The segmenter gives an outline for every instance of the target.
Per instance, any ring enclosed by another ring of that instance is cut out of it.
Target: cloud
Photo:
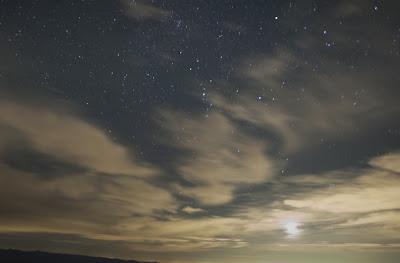
[[[400,173],[400,164],[399,160],[400,158],[400,154],[398,153],[394,153],[396,154],[387,154],[380,157],[375,158],[370,161],[369,164],[375,167],[389,170],[396,173]]]
[[[222,110],[224,114],[228,115],[237,120],[247,122],[265,131],[272,136],[271,141],[277,138],[283,151],[292,153],[301,151],[324,140],[349,140],[353,137],[355,130],[366,130],[371,132],[378,127],[384,126],[389,120],[394,120],[399,113],[399,109],[391,98],[379,92],[379,88],[382,84],[375,80],[364,76],[370,76],[365,71],[350,73],[328,59],[324,62],[328,73],[318,72],[318,78],[313,77],[315,68],[304,63],[304,59],[284,49],[279,49],[275,55],[244,59],[239,63],[237,75],[248,87],[237,86],[239,92],[233,94],[232,98],[227,98],[216,92],[209,93],[209,99],[214,106]],[[341,74],[333,76],[328,72],[340,72]],[[364,94],[368,89],[368,96]]]
[[[306,250],[323,251],[341,251],[345,250],[350,251],[356,251],[360,253],[364,253],[368,251],[383,251],[387,252],[391,250],[395,250],[400,247],[400,243],[389,243],[385,244],[377,243],[361,242],[333,243],[329,243],[325,241],[320,242],[310,243],[277,244],[276,250],[282,250],[286,251],[288,248],[292,251],[302,251]]]
[[[3,126],[1,143],[3,147],[2,151],[7,151],[7,146],[27,148],[31,147],[37,151],[71,163],[77,164],[90,170],[104,173],[119,174],[126,174],[138,176],[145,176],[153,174],[157,172],[154,168],[150,168],[145,164],[139,164],[131,152],[127,149],[113,142],[99,129],[73,116],[55,113],[51,110],[37,107],[24,106],[14,103],[5,101],[1,101],[0,106],[0,125]],[[20,134],[20,138],[14,138],[16,134]]]
[[[280,237],[270,234],[270,238],[277,240],[281,239],[287,234],[283,234],[285,227],[286,223],[291,222],[296,222],[300,225],[304,222],[309,222],[317,219],[312,213],[300,211],[288,210],[279,209],[274,207],[274,204],[263,209],[252,207],[244,208],[239,210],[236,215],[247,219],[244,225],[244,231],[249,235],[257,233],[270,233],[274,231],[278,231],[281,232]]]
[[[396,201],[400,196],[400,179],[398,175],[379,171],[380,170],[373,170],[371,171],[366,171],[366,173],[351,181],[336,185],[330,192],[328,187],[311,192],[306,199],[288,199],[284,201],[285,204],[299,208],[309,208],[316,210],[328,211],[332,213],[356,213],[369,212],[394,209],[400,209],[400,204]],[[350,172],[348,175],[350,178],[355,176]]]
[[[183,195],[188,196],[192,198],[201,204],[206,205],[221,205],[226,204],[232,201],[234,197],[234,193],[235,187],[232,185],[225,185],[221,182],[209,182],[203,181],[201,185],[192,186],[192,187],[183,186],[176,184],[174,186],[177,192],[181,192]]]
[[[194,208],[190,206],[187,206],[183,208],[182,211],[183,211],[190,214],[202,212],[206,211],[200,208]]]
[[[105,176],[88,173],[62,177],[56,177],[50,180],[44,180],[35,174],[19,171],[1,164],[0,169],[2,175],[1,179],[1,201],[0,210],[2,215],[1,220],[2,224],[1,231],[46,232],[77,234],[94,238],[101,238],[106,234],[116,237],[124,235],[113,230],[123,219],[142,214],[149,216],[163,210],[172,212],[176,210],[172,196],[164,190],[153,186],[139,179],[127,176]]]
[[[326,175],[320,180],[321,186],[319,187],[313,186],[313,190],[295,193],[289,198],[286,199],[282,202],[293,209],[300,209],[316,215],[323,215],[328,223],[324,229],[347,229],[344,233],[351,233],[355,231],[355,226],[368,226],[369,239],[381,237],[384,241],[399,235],[399,227],[400,213],[398,212],[400,205],[398,201],[400,197],[400,178],[397,171],[391,170],[382,170],[381,167],[396,167],[400,160],[400,153],[395,154],[389,154],[382,157],[373,158],[369,163],[374,165],[368,168],[352,169],[341,171],[341,173],[344,177],[331,188],[327,187],[331,182],[331,178],[337,177],[337,172]],[[287,180],[297,184],[300,182],[296,176],[293,180],[289,179]],[[307,181],[314,178],[306,176]],[[317,181],[319,176],[314,177]],[[336,218],[336,222],[331,220]]]
[[[146,20],[150,19],[155,20],[163,20],[171,16],[171,12],[158,8],[149,3],[150,1],[125,0],[121,0],[122,5],[124,6],[124,10],[127,15],[130,16],[134,17],[139,20]]]
[[[213,216],[187,219],[182,218],[176,213],[182,204],[173,197],[169,191],[151,184],[147,179],[152,175],[161,173],[150,165],[137,161],[132,151],[125,147],[115,143],[99,128],[82,120],[79,116],[43,106],[34,106],[22,105],[17,102],[1,102],[0,124],[1,130],[0,152],[2,153],[0,161],[0,232],[5,233],[17,232],[22,233],[50,233],[64,235],[75,235],[82,239],[121,242],[134,250],[166,252],[209,249],[221,247],[232,247],[237,248],[247,246],[247,242],[239,236],[245,222],[239,218]],[[193,144],[186,144],[181,148],[196,151],[202,164],[210,167],[203,168],[188,160],[182,160],[178,168],[187,181],[194,183],[193,187],[181,187],[183,192],[207,204],[219,204],[231,201],[234,196],[234,190],[243,184],[260,182],[268,179],[269,161],[265,159],[264,146],[240,132],[228,119],[217,113],[204,121],[192,120],[185,122],[181,119],[174,121],[175,113],[163,112],[173,119],[168,122],[171,128],[178,128],[178,124],[185,124],[185,130],[182,134],[182,139],[197,136]],[[182,211],[189,214],[204,213],[205,209],[185,206]],[[236,139],[236,143],[231,144],[231,139]],[[242,154],[242,158],[236,157],[235,154]],[[25,158],[19,156],[28,153]],[[224,190],[225,183],[228,187]],[[207,129],[213,130],[207,133]]]
[[[231,21],[224,20],[221,24],[222,27],[227,29],[231,32],[234,32],[238,34],[245,34],[248,30],[247,28],[242,25],[236,23]]]
[[[371,28],[376,28],[376,21],[369,19],[375,15],[374,4],[358,0],[353,1],[340,1],[329,8],[318,5],[310,1],[303,3],[293,3],[293,8],[288,9],[291,15],[281,17],[279,21],[297,32],[287,43],[279,42],[271,53],[242,56],[234,62],[234,81],[227,81],[223,83],[224,94],[217,92],[208,93],[208,100],[226,115],[264,130],[270,137],[270,141],[277,141],[280,150],[289,153],[297,153],[312,148],[322,142],[351,142],[359,139],[361,130],[363,136],[367,137],[380,129],[384,129],[396,120],[400,110],[395,99],[397,74],[392,70],[397,64],[392,36],[398,29],[391,24],[372,33]],[[321,23],[317,24],[313,23],[309,12],[316,7],[316,13],[323,12],[326,18],[321,18]],[[394,3],[386,3],[388,13],[395,9]],[[308,25],[304,30],[300,30],[299,24]],[[222,90],[219,82],[214,90]],[[352,54],[351,58],[347,58],[342,54]],[[372,58],[375,62],[374,66],[369,65]],[[356,18],[362,23],[354,23]]]
[[[121,223],[127,218],[149,217],[164,213],[176,213],[178,204],[171,194],[164,189],[152,185],[148,180],[150,175],[159,174],[158,170],[147,164],[138,161],[131,150],[114,142],[99,128],[82,120],[79,116],[45,106],[33,106],[21,105],[17,102],[1,101],[0,106],[0,219],[0,232],[41,232],[65,234],[73,234],[94,239],[119,240],[127,238]]]
[[[400,227],[399,218],[400,220],[400,212],[396,211],[385,211],[383,212],[379,212],[368,214],[362,217],[358,218],[353,218],[348,220],[344,223],[338,224],[339,228],[340,226],[351,227],[363,225],[369,225],[369,227],[373,226],[374,225],[380,228],[382,233],[383,232],[387,232],[387,230],[394,231]]]
[[[332,239],[328,243],[318,245],[326,248],[343,240],[343,236],[355,233],[353,228],[368,225],[369,232],[380,240],[369,240],[378,249],[385,249],[382,243],[392,241],[398,233],[398,204],[400,184],[397,167],[400,157],[398,153],[375,158],[369,162],[369,167],[334,171],[316,175],[312,174],[273,178],[281,184],[296,184],[296,188],[292,188],[284,193],[271,193],[274,198],[261,207],[258,202],[235,206],[232,212],[223,216],[208,215],[207,207],[230,203],[236,196],[236,191],[245,185],[269,182],[274,175],[276,168],[265,152],[268,146],[248,134],[233,121],[215,109],[209,112],[209,117],[188,118],[186,114],[165,110],[159,113],[157,121],[178,138],[175,143],[167,140],[169,146],[191,153],[189,157],[178,159],[176,169],[188,184],[176,184],[171,187],[201,204],[204,208],[184,207],[183,212],[199,216],[195,218],[181,218],[177,212],[182,205],[167,190],[151,185],[146,179],[147,174],[158,173],[148,165],[141,174],[143,165],[135,161],[127,149],[114,143],[98,128],[85,122],[75,115],[57,113],[44,107],[21,106],[17,103],[2,103],[1,125],[3,134],[10,140],[3,140],[0,149],[6,153],[10,149],[9,142],[29,141],[28,147],[69,164],[85,167],[61,176],[55,171],[53,176],[42,177],[37,169],[18,169],[4,162],[0,163],[0,194],[1,232],[17,232],[73,234],[94,240],[121,242],[134,250],[162,252],[196,250],[210,250],[218,248],[242,248],[256,245],[254,249],[273,249],[273,244],[285,242],[291,247],[295,245],[295,241],[289,241],[283,225],[290,219],[298,222],[301,233],[294,239],[311,244],[318,244],[319,238],[311,236],[309,229],[332,232]],[[112,159],[126,157],[119,167],[97,164],[101,153]],[[85,143],[106,147],[108,151],[80,151]],[[87,141],[82,142],[77,134],[82,135]],[[259,237],[264,236],[269,236],[267,241]],[[48,138],[46,145],[40,142]],[[329,189],[333,181],[334,187]],[[68,129],[69,133],[62,133]]]
[[[298,156],[309,153],[322,138],[348,142],[359,139],[361,129],[364,135],[375,129],[380,129],[398,116],[397,97],[389,98],[383,92],[385,84],[381,77],[362,66],[354,70],[329,52],[321,51],[321,38],[307,35],[294,44],[304,55],[281,48],[270,55],[259,54],[239,60],[234,83],[215,79],[213,83],[223,84],[224,91],[238,87],[238,93],[225,97],[220,93],[211,92],[207,95],[213,106],[206,117],[163,109],[159,110],[156,120],[170,137],[163,133],[163,146],[173,148],[181,154],[171,162],[180,178],[163,188],[153,185],[148,178],[152,175],[164,175],[156,166],[140,161],[130,147],[116,143],[104,131],[75,114],[64,113],[45,106],[30,106],[4,100],[0,100],[0,232],[55,233],[66,235],[78,235],[82,243],[109,241],[107,249],[122,244],[124,251],[145,251],[149,254],[199,251],[207,256],[221,248],[247,248],[230,251],[269,253],[276,243],[286,253],[295,248],[314,252],[323,249],[398,249],[399,223],[400,158],[397,153],[374,158],[363,168],[356,167],[326,172],[277,176],[279,152],[288,152]],[[172,14],[144,1],[122,1],[126,14],[143,21],[167,19]],[[301,232],[296,239],[289,239],[283,226],[289,219],[298,222]],[[338,15],[345,17],[359,15],[362,10],[353,3],[343,4]],[[347,36],[354,28],[350,26],[343,29],[346,34],[335,35],[335,43],[350,46]],[[222,27],[240,31],[249,29],[230,23],[223,23]],[[371,48],[368,54],[381,54],[380,48]],[[175,60],[167,54],[159,54],[166,60]],[[179,192],[183,195],[178,201],[173,195]],[[244,193],[250,187],[259,189]],[[251,197],[247,200],[239,200],[245,195]],[[59,242],[64,246],[67,242],[59,238]],[[171,178],[176,174],[167,174]]]
[[[359,15],[361,15],[368,10],[368,8],[372,9],[372,6],[367,4],[369,3],[361,0],[354,0],[352,1],[342,1],[336,5],[334,13],[333,11],[332,14],[337,17],[349,17]]]
[[[182,194],[193,198],[201,204],[212,205],[219,205],[227,203],[233,200],[234,196],[234,190],[245,184],[254,184],[264,182],[270,179],[274,174],[275,169],[272,163],[265,154],[266,146],[262,141],[247,135],[236,126],[227,118],[221,114],[215,111],[209,113],[209,117],[189,118],[183,114],[167,110],[159,111],[159,116],[155,117],[162,126],[176,136],[173,143],[169,140],[165,142],[171,146],[190,152],[194,154],[195,158],[184,158],[178,162],[177,168],[183,179],[192,184],[193,186],[174,185]]]

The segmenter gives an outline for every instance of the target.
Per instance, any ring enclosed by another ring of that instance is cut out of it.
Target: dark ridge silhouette
[[[93,257],[80,255],[76,255],[55,253],[51,253],[39,251],[24,251],[12,249],[0,249],[0,262],[9,263],[146,263],[132,260],[127,260],[115,259],[99,257]],[[156,261],[152,263],[157,263]]]

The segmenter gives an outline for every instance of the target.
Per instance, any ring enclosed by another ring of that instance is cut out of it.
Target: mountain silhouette
[[[67,254],[55,253],[51,253],[40,251],[24,251],[12,249],[0,249],[0,262],[11,263],[146,263],[132,260],[125,260],[110,258],[96,257],[92,257],[88,256]]]

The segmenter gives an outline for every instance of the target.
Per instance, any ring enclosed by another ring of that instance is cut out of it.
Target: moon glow
[[[291,221],[287,222],[284,226],[286,229],[286,231],[289,235],[294,236],[296,235],[301,231],[296,227],[300,225],[295,221]]]

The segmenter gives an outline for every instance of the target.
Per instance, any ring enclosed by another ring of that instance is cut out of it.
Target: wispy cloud
[[[183,211],[190,214],[202,212],[206,211],[200,208],[194,208],[190,206],[187,206],[183,208],[182,211]]]
[[[228,99],[218,93],[210,93],[209,98],[213,105],[234,119],[247,122],[266,131],[281,142],[280,149],[289,152],[297,152],[325,140],[352,140],[355,129],[372,130],[383,122],[395,119],[400,110],[392,99],[378,92],[381,84],[376,80],[363,77],[367,74],[363,69],[360,73],[345,71],[333,61],[325,62],[327,73],[319,72],[318,78],[314,78],[316,68],[307,65],[307,60],[281,48],[275,55],[262,57],[244,59],[239,63],[237,76],[250,86],[246,87],[238,87],[238,92],[233,95],[234,100]],[[331,76],[329,72],[342,72],[341,75]],[[368,90],[369,96],[364,95]],[[293,84],[294,81],[301,84]]]
[[[172,111],[164,110],[159,112],[158,122],[176,136],[166,141],[167,145],[185,150],[193,154],[194,158],[184,158],[177,161],[177,168],[183,179],[192,184],[192,186],[186,186],[178,185],[174,186],[183,194],[193,198],[202,204],[211,205],[220,205],[230,202],[234,197],[234,190],[239,187],[245,184],[254,184],[268,181],[274,174],[275,169],[271,160],[265,155],[266,147],[263,142],[245,134],[227,118],[216,111],[210,112],[208,117],[202,117],[194,118]]]
[[[400,213],[398,212],[400,205],[397,201],[400,197],[400,178],[397,171],[393,170],[380,169],[383,167],[395,167],[400,161],[400,154],[389,154],[385,156],[372,159],[369,163],[374,165],[375,167],[352,169],[341,171],[341,180],[333,185],[331,179],[337,177],[338,172],[332,172],[321,180],[320,175],[310,176],[306,176],[307,181],[316,181],[322,184],[318,187],[313,186],[314,190],[307,188],[307,191],[301,192],[302,184],[297,177],[287,180],[292,181],[299,185],[299,191],[294,193],[291,198],[286,199],[282,202],[293,209],[300,209],[316,215],[325,216],[326,224],[323,228],[334,230],[344,235],[349,235],[358,231],[356,227],[368,226],[368,233],[369,237],[363,237],[365,241],[373,237],[380,237],[384,240],[390,240],[399,235],[399,225]],[[314,220],[310,220],[310,225]],[[359,232],[357,236],[361,236]]]
[[[97,240],[122,242],[135,250],[165,252],[171,251],[208,250],[219,248],[242,248],[252,246],[254,250],[267,248],[273,250],[299,246],[328,248],[332,245],[347,247],[360,242],[360,249],[367,246],[379,249],[391,249],[398,234],[398,205],[400,182],[398,176],[399,153],[370,159],[368,167],[336,170],[321,174],[298,175],[291,177],[276,177],[274,164],[265,152],[268,146],[251,137],[228,118],[217,111],[211,111],[209,117],[187,118],[185,114],[164,110],[159,113],[158,122],[179,137],[169,146],[195,153],[194,157],[183,158],[176,163],[177,170],[188,184],[176,184],[171,187],[204,206],[182,207],[182,202],[175,199],[172,191],[150,185],[146,175],[158,173],[151,165],[144,165],[135,160],[128,149],[113,142],[98,128],[71,114],[59,115],[44,108],[20,106],[16,103],[3,103],[1,119],[2,131],[15,131],[2,133],[15,143],[29,140],[30,144],[24,146],[66,162],[87,168],[71,174],[41,177],[37,170],[20,170],[2,161],[1,170],[1,232],[43,232],[63,234],[76,234],[83,238]],[[208,215],[209,207],[230,204],[236,197],[236,191],[245,185],[271,182],[271,178],[282,186],[296,184],[295,188],[286,189],[285,195],[272,190],[274,198],[261,208],[257,202],[238,206],[225,216]],[[354,238],[351,244],[344,239],[367,224],[369,233],[383,242],[362,237],[364,241]],[[109,158],[124,157],[126,161],[118,167],[98,163],[104,153]],[[285,231],[285,223],[295,221],[300,232],[292,240]],[[108,152],[83,150],[86,143],[107,147]],[[322,244],[318,231],[331,233],[331,239]],[[8,145],[4,139],[0,145],[3,152],[7,150]],[[54,134],[60,134],[56,139],[42,141]],[[268,236],[267,240],[260,240],[260,234]],[[78,138],[78,134],[86,138],[85,143]],[[33,117],[38,125],[28,122]],[[274,248],[277,243],[286,245]],[[30,124],[27,128],[22,124]],[[180,215],[183,211],[187,216]]]
[[[2,140],[3,152],[7,150],[8,144],[12,143],[14,147],[31,147],[38,152],[47,154],[55,157],[59,159],[74,163],[93,171],[115,174],[125,174],[139,176],[144,176],[156,173],[154,168],[146,167],[146,164],[139,164],[132,152],[122,146],[115,143],[101,130],[78,118],[64,114],[58,114],[49,109],[37,108],[19,105],[15,103],[5,101],[1,101],[0,108],[0,124],[8,129],[2,129]],[[16,134],[20,134],[20,138],[15,138]]]
[[[342,180],[342,183],[336,185],[330,191],[328,188],[330,181],[326,179],[325,188],[320,189],[307,193],[307,198],[303,199],[291,199],[285,200],[285,204],[295,207],[302,208],[310,208],[314,210],[319,210],[328,211],[332,213],[356,213],[371,212],[383,210],[400,209],[400,205],[397,201],[400,197],[400,193],[398,190],[400,186],[400,177],[395,173],[372,168],[365,168],[367,169],[351,170],[346,172],[347,178],[355,178],[350,180]],[[389,165],[386,160],[390,160],[395,164],[400,161],[400,156],[398,154],[390,158],[386,157],[382,159],[376,159],[372,161],[375,165],[380,165],[381,160],[385,160],[383,165]],[[309,176],[307,180],[313,180]]]
[[[162,211],[175,212],[177,208],[174,198],[165,190],[151,185],[148,181],[149,176],[159,174],[158,170],[149,165],[138,161],[131,150],[112,141],[105,132],[75,115],[67,113],[59,114],[49,108],[34,106],[22,106],[16,102],[2,101],[0,105],[0,119],[1,133],[0,148],[1,158],[0,162],[1,200],[1,231],[44,232],[52,232],[68,234],[77,234],[101,239],[103,235],[119,235],[114,228],[123,218],[142,215],[150,216]],[[81,167],[66,174],[56,167],[51,167],[55,163],[61,167]],[[30,159],[13,160],[19,158],[27,152],[31,152]],[[14,161],[23,162],[19,166],[13,165]],[[45,177],[41,174],[46,171],[50,174]]]
[[[171,16],[171,12],[156,7],[149,2],[151,1],[139,0],[121,0],[121,2],[124,8],[125,13],[129,16],[135,17],[136,19],[141,20],[146,20],[150,19],[155,20],[163,20]]]

